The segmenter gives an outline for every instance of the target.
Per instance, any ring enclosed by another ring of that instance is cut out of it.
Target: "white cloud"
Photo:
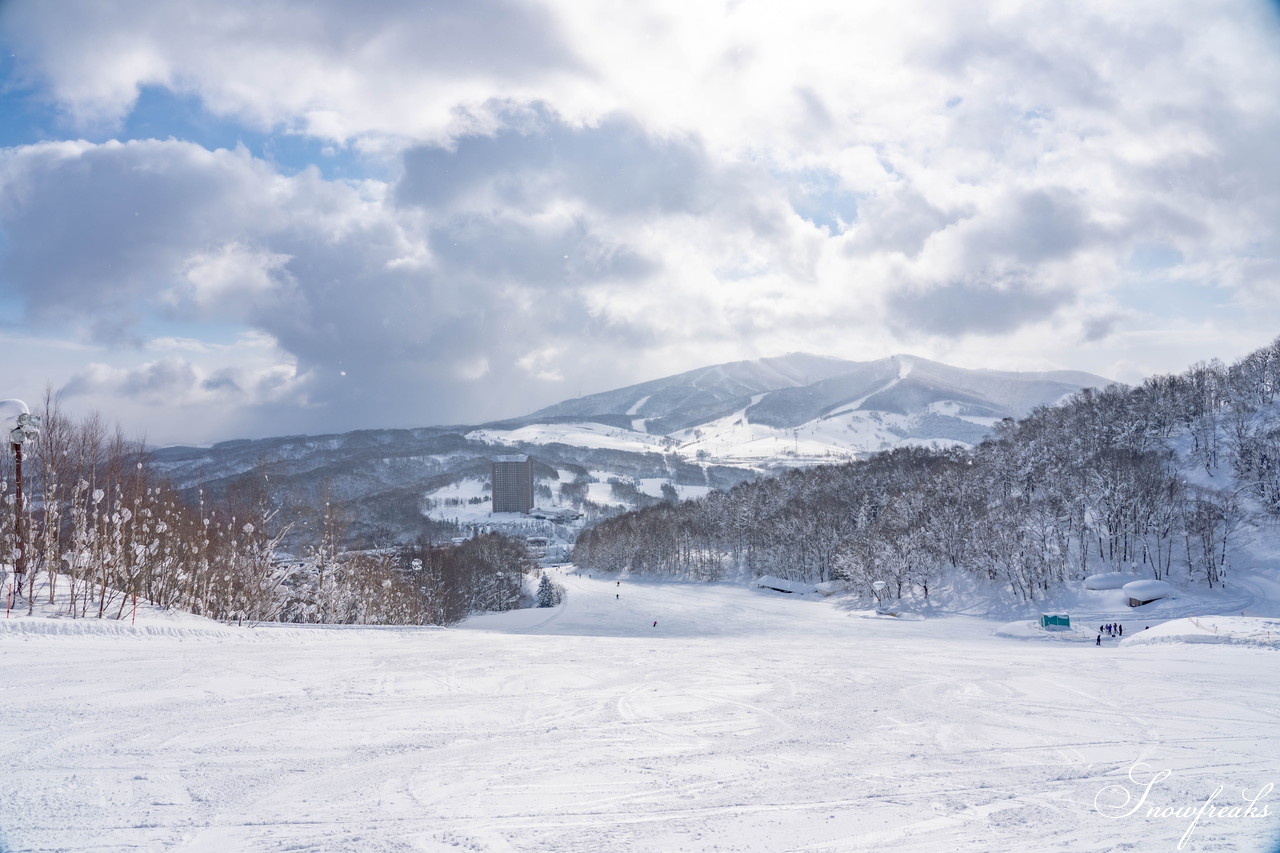
[[[527,353],[516,359],[516,365],[535,379],[547,382],[563,383],[564,377],[558,365],[559,360],[564,351],[564,347],[555,345],[548,345]]]
[[[262,427],[261,414],[277,410],[312,410],[307,391],[309,377],[300,373],[292,358],[261,333],[250,332],[225,345],[172,337],[149,340],[141,349],[130,352],[114,348],[88,348],[78,363],[62,367],[68,372],[54,390],[65,408],[76,412],[98,410],[125,424],[131,432],[146,436],[151,443],[203,443],[227,437],[229,431],[255,424]]]
[[[273,301],[276,290],[281,289],[280,274],[290,256],[248,247],[237,241],[233,241],[207,252],[197,252],[186,259],[179,284],[160,294],[163,300],[174,306],[190,305],[191,309],[203,313],[243,302]]]
[[[259,128],[286,128],[342,142],[366,135],[436,136],[462,121],[458,107],[479,106],[491,97],[537,91],[537,85],[572,70],[576,63],[550,15],[537,5],[513,0],[444,0],[435,3],[393,2],[354,5],[338,0],[218,3],[110,4],[73,0],[54,11],[35,4],[7,4],[3,23],[29,74],[43,82],[82,128],[120,123],[144,86],[161,86],[200,97],[211,111]]]
[[[1280,175],[1272,151],[1280,130],[1280,25],[1262,4],[895,4],[652,3],[600,6],[567,0],[349,4],[333,2],[100,5],[9,4],[0,23],[19,70],[84,128],[109,126],[128,114],[141,86],[161,86],[196,98],[209,112],[254,128],[322,136],[331,152],[355,148],[397,166],[388,180],[328,181],[312,168],[288,176],[244,149],[209,151],[187,141],[51,142],[0,151],[0,227],[6,243],[0,286],[33,327],[169,354],[147,366],[123,357],[97,384],[140,399],[156,388],[183,388],[190,406],[236,392],[251,406],[304,398],[328,428],[468,420],[509,415],[547,403],[557,384],[596,390],[714,361],[803,349],[865,359],[904,349],[973,365],[979,357],[1104,371],[1108,365],[1182,366],[1168,346],[1141,354],[1147,331],[1192,327],[1227,350],[1274,337],[1280,241]],[[260,393],[257,379],[181,364],[211,324],[258,331],[294,371],[283,397]],[[1174,259],[1154,272],[1132,262],[1151,245]],[[1208,289],[1220,297],[1207,316],[1196,295]]]
[[[211,347],[204,342],[194,338],[169,336],[157,338],[147,341],[145,345],[145,349],[156,352],[180,352],[185,351],[202,353],[210,351]]]

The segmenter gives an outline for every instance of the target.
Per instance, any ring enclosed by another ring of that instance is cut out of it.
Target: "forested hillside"
[[[239,475],[215,493],[196,487],[184,495],[168,479],[144,446],[110,430],[96,414],[77,421],[66,416],[47,398],[38,439],[27,444],[23,497],[19,503],[14,456],[0,455],[0,571],[11,607],[31,614],[40,600],[66,617],[125,618],[137,600],[226,621],[364,624],[452,624],[479,610],[508,610],[522,605],[523,575],[536,567],[524,543],[498,534],[476,537],[460,544],[434,544],[428,539],[400,547],[356,550],[346,547],[349,518],[341,507],[323,497],[312,504],[290,507],[290,520],[284,522],[268,476],[261,468]],[[280,544],[293,530],[294,558],[282,559]]]
[[[1159,579],[1187,579],[1216,588],[1225,581],[1245,524],[1280,517],[1280,422],[1276,398],[1280,383],[1280,339],[1234,364],[1202,363],[1180,375],[1152,377],[1139,386],[1083,390],[1057,406],[1039,408],[1023,420],[1004,420],[991,439],[970,450],[897,449],[854,463],[792,471],[697,500],[648,508],[611,519],[581,534],[575,547],[575,562],[597,569],[709,581],[740,573],[766,573],[809,582],[845,580],[854,591],[870,593],[873,581],[884,580],[893,594],[926,596],[942,577],[956,571],[994,584],[1029,602],[1060,582],[1119,568]]]

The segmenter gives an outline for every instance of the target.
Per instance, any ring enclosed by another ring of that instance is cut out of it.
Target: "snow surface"
[[[597,482],[588,484],[586,491],[586,499],[598,505],[603,506],[613,504],[626,503],[614,496],[612,485],[607,482]],[[604,475],[607,477],[617,475]]]
[[[908,446],[935,447],[970,446],[963,441],[944,438],[918,438],[906,437],[921,423],[920,416],[874,411],[853,410],[847,407],[793,428],[776,427],[750,422],[745,408],[726,417],[672,434],[682,443],[674,450],[680,455],[718,464],[762,468],[777,467],[780,459],[790,466],[850,461],[868,453]],[[963,418],[973,424],[983,419]],[[982,426],[986,429],[991,424],[983,421]]]
[[[647,418],[632,418],[632,430],[592,422],[526,425],[514,430],[480,429],[466,433],[466,439],[504,445],[518,444],[535,445],[562,444],[587,448],[678,455],[686,460],[758,469],[776,468],[780,460],[791,466],[848,461],[873,452],[907,446],[935,447],[970,446],[959,439],[912,436],[927,415],[945,415],[988,430],[997,419],[958,415],[961,407],[947,401],[931,404],[919,416],[858,409],[863,397],[827,415],[792,428],[775,427],[751,422],[746,413],[749,406],[724,417],[670,434],[679,444],[672,446],[665,436],[646,433]],[[630,417],[648,400],[645,396],[625,412]],[[894,380],[867,397],[891,387],[901,380]],[[752,396],[752,405],[767,395]]]
[[[770,575],[756,577],[753,583],[754,587],[790,594],[797,594],[801,595],[812,594],[817,591],[815,585],[806,583],[789,580]]]
[[[642,407],[651,399],[652,395],[645,395],[640,398],[627,410],[626,415],[633,416],[639,414]]]
[[[471,478],[465,478],[441,488],[426,493],[427,498],[443,502],[447,499],[458,499],[466,501],[476,498],[484,498],[487,503],[491,503],[490,496],[488,489],[489,484],[487,479]]]
[[[659,498],[663,497],[662,485],[670,485],[674,487],[679,500],[688,500],[704,497],[713,490],[708,486],[672,483],[668,478],[643,478],[638,481],[638,490],[644,494]]]
[[[1204,643],[1249,646],[1280,650],[1280,619],[1242,616],[1218,616],[1189,617],[1170,621],[1133,634],[1122,641],[1125,645],[1137,645],[1179,643]]]
[[[432,508],[423,513],[428,517],[454,521],[465,524],[500,522],[510,522],[528,519],[521,513],[492,513],[491,493],[486,489],[489,485],[487,479],[466,478],[441,488],[428,492],[423,496],[436,502]],[[448,499],[458,499],[460,503],[453,505],[445,504]],[[469,503],[473,498],[484,498],[479,503]]]
[[[1242,805],[1241,795],[1280,781],[1280,654],[1271,649],[1167,643],[1014,642],[993,635],[992,621],[958,616],[907,621],[842,610],[839,599],[800,598],[729,585],[639,583],[555,573],[569,594],[562,607],[477,616],[459,629],[233,628],[140,610],[138,628],[90,620],[0,619],[0,685],[3,713],[0,851],[494,851],[760,851],[1175,851],[1191,819],[1148,814],[1148,807],[1195,809],[1221,785],[1216,805]],[[1280,836],[1280,795],[1260,798],[1268,817],[1203,816],[1183,846],[1185,850],[1273,851]],[[1166,769],[1139,811],[1124,816],[1114,804]]]
[[[664,451],[663,438],[634,430],[629,430],[597,423],[586,422],[567,424],[531,424],[512,430],[485,429],[468,432],[465,436],[468,440],[487,442],[502,445],[523,444],[542,445],[559,443],[578,447],[615,450],[643,453]]]
[[[1090,628],[1074,624],[1067,629],[1059,628],[1047,629],[1041,626],[1038,620],[1013,621],[994,630],[995,636],[1017,639],[1038,640],[1056,642],[1086,642],[1094,644],[1096,633]]]

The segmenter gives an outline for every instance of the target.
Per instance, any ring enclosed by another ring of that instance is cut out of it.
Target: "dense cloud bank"
[[[14,140],[0,151],[0,330],[23,397],[52,381],[76,408],[100,407],[162,442],[481,421],[704,364],[806,350],[865,360],[904,350],[974,368],[1080,368],[1129,381],[1215,353],[1239,354],[1274,335],[1280,184],[1271,149],[1280,131],[1280,19],[1271,3],[1011,5],[905,3],[889,9],[833,1],[784,10],[769,4],[644,4],[623,10],[570,2],[232,3],[214,4],[9,3],[0,12],[0,38],[10,55],[4,100]]]

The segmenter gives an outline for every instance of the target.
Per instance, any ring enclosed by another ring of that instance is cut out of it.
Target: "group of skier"
[[[1106,623],[1100,626],[1098,635],[1094,645],[1101,645],[1102,634],[1106,634],[1110,637],[1123,637],[1123,626],[1118,623]]]

